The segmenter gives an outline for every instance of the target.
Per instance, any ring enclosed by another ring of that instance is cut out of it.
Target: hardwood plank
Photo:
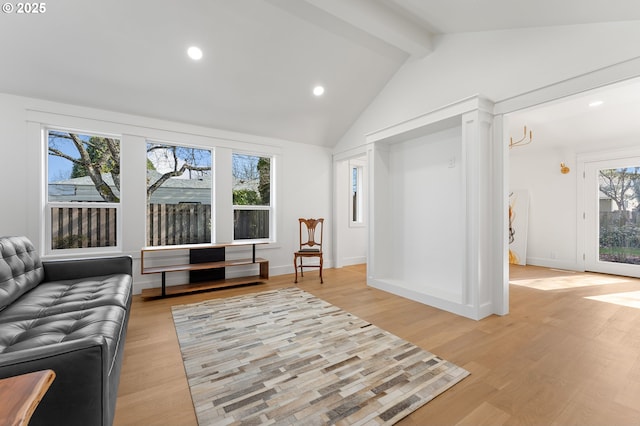
[[[475,409],[458,423],[458,425],[485,426],[496,426],[506,424],[510,418],[509,414],[497,408],[486,402],[484,402]]]
[[[640,323],[640,309],[587,298],[640,290],[640,280],[601,274],[580,273],[528,266],[511,266],[510,314],[473,321],[366,286],[365,266],[358,265],[337,269],[325,269],[325,283],[321,285],[316,273],[299,279],[299,287],[471,371],[470,376],[401,421],[399,425],[510,424],[561,424],[566,425],[599,424],[633,425],[640,419]],[[197,425],[170,311],[172,305],[293,286],[293,275],[270,277],[268,282],[258,287],[239,287],[158,300],[144,301],[138,295],[133,300],[114,425]]]

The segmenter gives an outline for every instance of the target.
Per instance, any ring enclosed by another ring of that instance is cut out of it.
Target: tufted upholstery
[[[87,310],[74,311],[30,320],[26,319],[0,324],[0,353],[19,351],[89,337],[103,337],[106,343],[109,359],[114,361],[118,342],[124,323],[125,309],[112,306],[102,306]]]
[[[44,276],[44,271],[41,260],[32,243],[25,237],[4,237],[0,239],[0,311],[23,294],[36,286],[41,282]]]
[[[23,319],[30,319],[67,312],[89,309],[94,307],[110,305],[126,308],[130,303],[130,282],[122,275],[110,275],[99,277],[93,277],[89,279],[78,279],[43,283],[23,296],[18,304],[6,307],[0,316],[0,322],[13,321]]]
[[[130,256],[120,256],[105,258],[42,261],[29,240],[24,237],[0,237],[0,362],[0,378],[46,369],[53,369],[57,376],[31,419],[30,425],[112,425],[132,294],[132,260]]]

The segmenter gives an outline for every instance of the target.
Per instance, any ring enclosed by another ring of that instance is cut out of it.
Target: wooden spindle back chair
[[[298,268],[300,268],[301,276],[304,277],[303,268],[319,268],[319,274],[321,283],[323,283],[322,268],[323,270],[323,252],[322,248],[323,240],[323,228],[324,218],[312,219],[299,218],[299,248],[294,254],[295,283],[298,283]],[[319,258],[319,264],[303,264],[304,258]]]

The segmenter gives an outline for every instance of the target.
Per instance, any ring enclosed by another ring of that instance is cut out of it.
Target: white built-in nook
[[[492,314],[506,314],[508,310],[508,281],[505,274],[506,221],[504,180],[503,175],[505,150],[501,143],[501,131],[494,131],[493,102],[476,96],[367,135],[370,176],[370,232],[367,270],[368,285],[473,319],[480,319]]]

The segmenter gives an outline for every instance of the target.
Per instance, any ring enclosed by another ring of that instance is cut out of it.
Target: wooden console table
[[[44,370],[6,378],[0,380],[0,424],[13,426],[22,425],[27,425],[42,398],[49,388],[55,377],[55,373],[51,370]]]
[[[256,245],[265,243],[237,243],[206,244],[146,247],[141,250],[141,274],[162,274],[161,288],[142,289],[142,298],[156,298],[210,290],[217,288],[260,282],[269,278],[269,264],[268,260],[256,257]],[[229,247],[241,247],[244,246],[252,246],[252,258],[215,261],[207,261],[199,263],[178,264],[159,266],[145,266],[145,257],[148,264],[148,257],[154,253],[173,251],[185,251],[215,249],[225,249]],[[186,284],[169,286],[166,285],[166,272],[213,270],[247,265],[259,265],[259,274],[256,275]]]

